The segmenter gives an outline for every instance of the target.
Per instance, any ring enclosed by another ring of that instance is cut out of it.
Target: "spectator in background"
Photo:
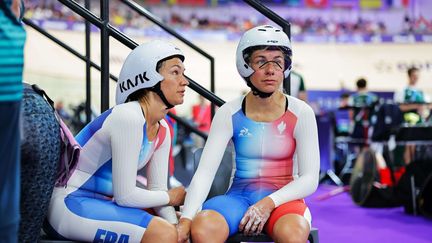
[[[200,95],[198,98],[198,103],[192,106],[192,118],[194,123],[200,131],[207,133],[209,132],[211,123],[211,106],[207,100],[202,96]],[[201,147],[204,145],[204,141],[201,137],[197,136],[194,136],[195,144],[197,147]]]
[[[71,116],[66,110],[64,107],[64,104],[62,100],[56,101],[55,108],[57,112],[60,116],[63,121],[68,123],[70,121],[71,117]]]
[[[360,78],[356,83],[357,91],[349,97],[348,106],[351,107],[350,114],[350,119],[352,123],[351,130],[351,137],[355,138],[366,139],[368,138],[368,133],[370,122],[370,112],[372,108],[378,100],[378,96],[375,94],[368,91],[366,79]]]
[[[20,0],[0,0],[0,107],[0,153],[1,157],[0,164],[0,241],[4,242],[13,243],[17,242],[20,216],[19,210],[20,204],[20,130],[19,124],[23,85],[22,80],[24,57],[24,46],[26,37],[26,33],[21,23],[21,19],[23,11],[23,2]]]
[[[423,112],[426,107],[422,104],[429,102],[429,98],[421,90],[416,87],[419,79],[419,69],[415,67],[410,67],[407,72],[408,76],[408,85],[403,89],[395,92],[394,97],[394,101],[400,104],[400,108],[404,114],[406,121],[410,123],[414,123],[420,122],[421,116]],[[415,117],[409,113],[414,113],[420,116],[414,120],[410,120],[410,116]]]
[[[408,76],[408,85],[403,89],[395,92],[394,97],[394,101],[400,104],[399,106],[401,110],[404,114],[404,121],[412,125],[422,122],[426,117],[425,112],[426,114],[431,107],[423,104],[429,102],[429,98],[425,96],[425,94],[421,90],[416,87],[419,79],[419,69],[415,67],[410,67],[407,72]],[[415,153],[415,145],[406,145],[403,156],[405,164],[411,163]]]
[[[290,82],[290,95],[306,102],[307,102],[307,95],[305,87],[304,79],[302,75],[294,71],[292,71],[290,77],[291,77]],[[283,86],[285,93],[287,93],[288,87],[288,80],[289,82],[288,78],[284,79]]]

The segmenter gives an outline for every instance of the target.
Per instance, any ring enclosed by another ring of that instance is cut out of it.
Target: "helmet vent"
[[[246,64],[244,64],[244,67],[247,69],[250,67]]]
[[[266,31],[268,30],[262,29],[256,29],[259,31]]]
[[[275,32],[280,32],[281,30],[276,29]]]

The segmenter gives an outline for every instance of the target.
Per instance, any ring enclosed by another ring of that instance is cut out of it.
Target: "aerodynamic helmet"
[[[157,68],[158,63],[176,56],[184,62],[184,56],[180,49],[174,45],[168,42],[159,40],[155,40],[140,45],[133,49],[124,62],[120,72],[116,90],[116,104],[121,104],[126,102],[129,96],[136,91],[142,89],[155,87],[164,79],[162,75],[158,73]],[[163,96],[159,86],[158,88],[160,92],[158,94]],[[165,97],[161,97],[165,102]]]

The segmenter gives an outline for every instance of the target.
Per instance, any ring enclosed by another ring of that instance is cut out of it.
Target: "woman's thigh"
[[[247,210],[250,205],[247,202],[247,200],[241,197],[237,197],[228,195],[221,195],[212,198],[203,204],[203,210],[213,210],[219,213],[223,216],[227,223],[229,227],[229,235],[232,235],[238,232],[238,227],[241,220],[244,214]]]
[[[305,200],[296,200],[289,202],[281,205],[275,209],[274,209],[269,218],[266,224],[265,229],[268,234],[272,235],[274,226],[279,219],[286,215],[295,214],[293,215],[298,215],[302,217],[306,220],[309,225],[309,229],[311,226],[311,215],[309,210],[307,206],[304,201]]]
[[[141,209],[123,207],[119,206],[113,201],[101,198],[93,198],[66,194],[60,190],[55,190],[52,197],[48,215],[48,220],[49,224],[54,231],[63,238],[82,241],[132,242],[140,242],[147,227],[154,216]]]

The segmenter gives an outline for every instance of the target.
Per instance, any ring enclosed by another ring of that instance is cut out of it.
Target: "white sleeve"
[[[212,122],[211,127],[207,141],[203,150],[201,158],[197,169],[188,188],[185,203],[183,210],[182,218],[187,218],[192,219],[200,209],[208,194],[215,175],[223,157],[227,145],[232,136],[232,121],[230,112],[227,106],[222,106],[217,112]]]
[[[404,90],[400,90],[394,93],[394,97],[393,98],[395,103],[404,103],[405,101],[405,96],[404,98],[405,93]]]
[[[137,208],[148,208],[166,205],[169,203],[169,197],[166,191],[153,191],[140,188],[136,186],[136,182],[139,154],[143,136],[143,118],[136,113],[132,113],[130,109],[119,109],[113,110],[116,114],[111,114],[110,133],[112,156],[113,192],[115,201],[118,205]]]
[[[169,127],[165,126],[167,132],[163,142],[159,148],[154,153],[151,160],[147,166],[147,188],[152,191],[167,191],[168,189],[167,182],[168,178],[169,156],[169,152],[171,144],[171,139]],[[162,206],[160,207],[155,207],[154,209],[158,215],[165,219],[169,222],[173,224],[178,224],[177,218],[174,207],[170,206]]]
[[[315,116],[313,110],[307,105],[301,109],[299,117],[294,131],[294,135],[296,140],[296,148],[298,163],[298,178],[297,178],[269,196],[274,201],[276,208],[282,204],[293,200],[302,199],[311,194],[317,189],[319,178],[319,173],[320,161],[318,140],[317,125]]]

